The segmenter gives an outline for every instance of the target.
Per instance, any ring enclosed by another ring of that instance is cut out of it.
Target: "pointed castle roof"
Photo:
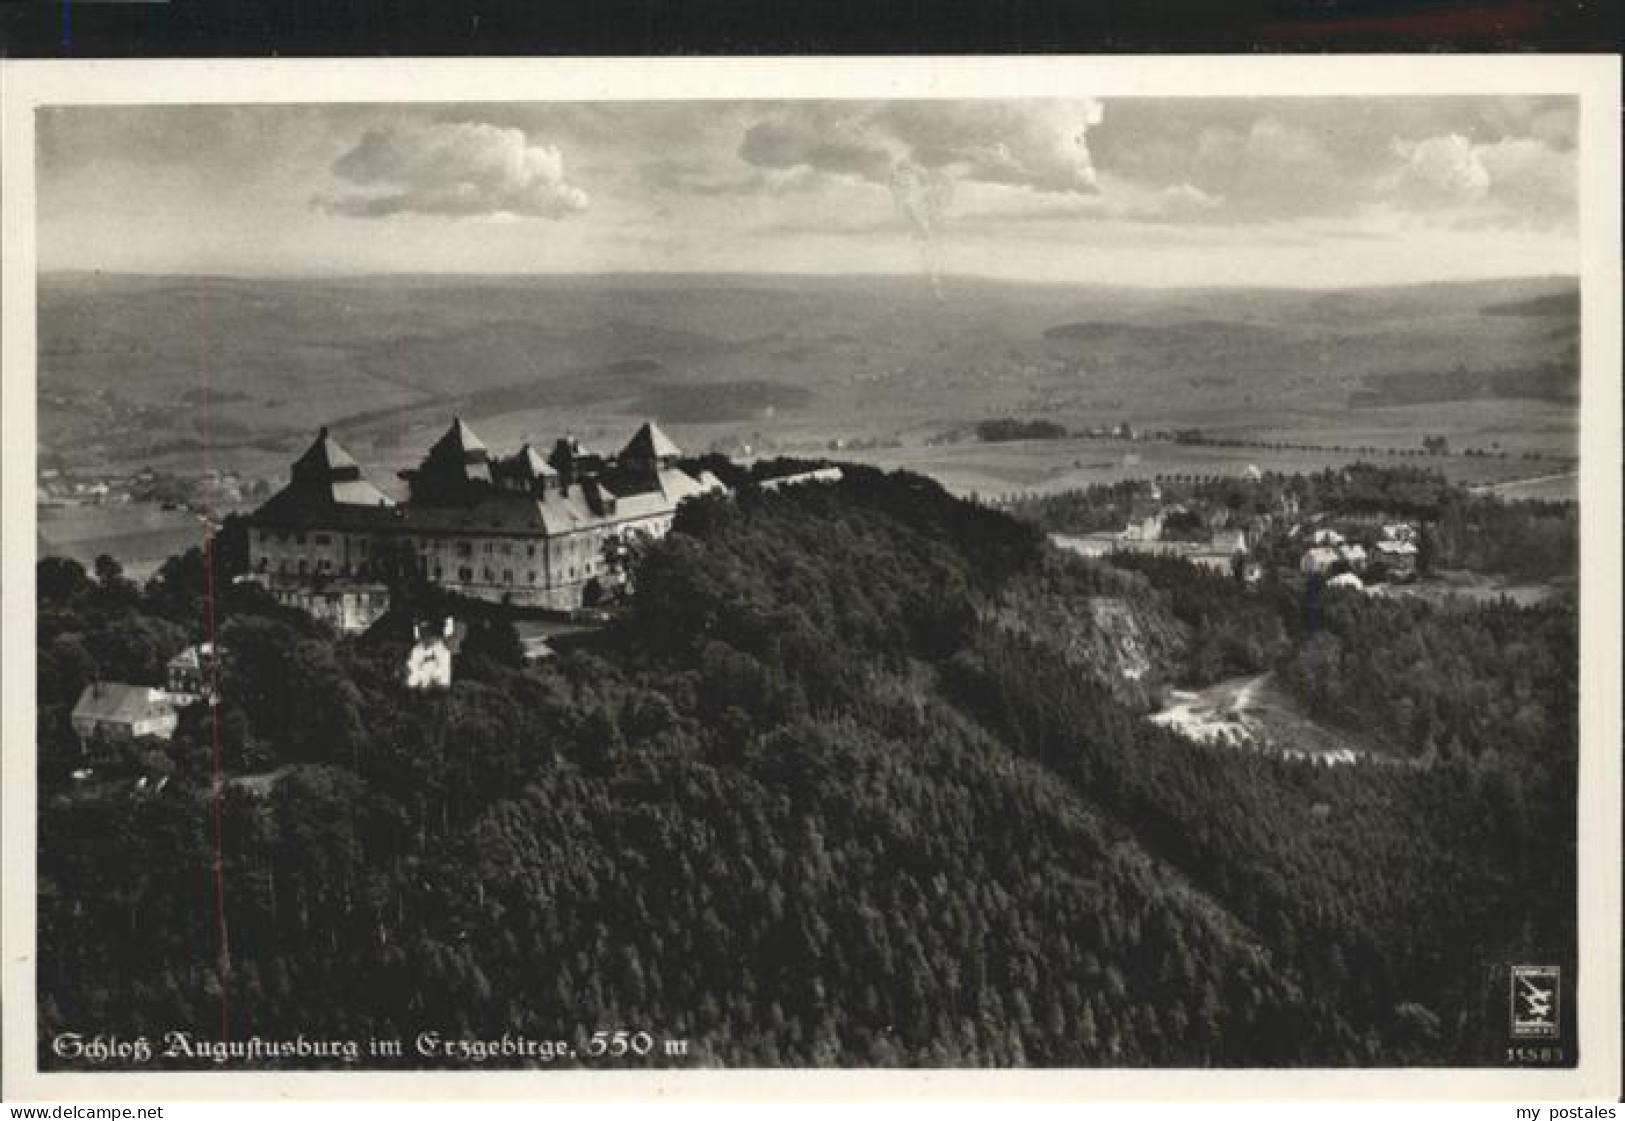
[[[436,441],[417,468],[399,472],[411,484],[411,499],[395,506],[364,478],[354,458],[323,430],[295,466],[295,482],[253,512],[253,524],[281,530],[323,527],[368,532],[563,534],[622,521],[668,514],[685,498],[724,488],[710,473],[691,474],[675,466],[682,450],[653,422],[643,424],[618,456],[595,455],[571,435],[559,440],[550,453],[527,442],[510,455],[492,456],[483,440],[458,416]]]
[[[622,451],[622,457],[629,460],[643,461],[673,459],[680,457],[684,453],[653,421],[646,421],[637,431]]]
[[[460,417],[454,417],[452,424],[443,436],[432,446],[419,467],[414,471],[401,473],[412,482],[414,499],[440,498],[461,495],[472,484],[490,484],[492,480],[487,446]]]
[[[466,453],[478,455],[483,458],[487,452],[487,446],[459,416],[454,416],[452,425],[444,439],[452,440]]]
[[[293,464],[293,473],[296,478],[302,475],[327,481],[360,478],[360,466],[346,449],[330,436],[328,428],[323,426],[314,442]]]
[[[442,456],[468,464],[482,463],[488,461],[488,450],[486,444],[459,416],[455,416],[449,429],[430,450],[428,457]]]
[[[289,491],[308,501],[371,506],[391,504],[387,496],[366,478],[356,460],[330,434],[324,425],[310,448],[293,464]]]
[[[547,461],[546,457],[537,449],[532,444],[526,443],[516,458],[520,466],[529,473],[532,478],[537,478],[557,475],[556,471]]]

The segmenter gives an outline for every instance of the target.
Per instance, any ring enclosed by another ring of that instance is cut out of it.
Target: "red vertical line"
[[[222,1041],[230,1041],[229,999],[229,958],[224,889],[223,794],[224,788],[219,666],[221,658],[217,630],[217,596],[215,510],[211,497],[205,489],[205,530],[203,545],[205,629],[210,649],[210,695],[208,699],[212,744],[212,814],[217,946],[217,971],[220,985]],[[210,422],[209,369],[206,326],[207,298],[200,290],[198,297],[199,327],[199,366],[201,442],[205,488],[209,486],[212,463],[211,455],[212,431]]]

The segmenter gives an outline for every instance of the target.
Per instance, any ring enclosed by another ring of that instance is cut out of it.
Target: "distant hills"
[[[1578,332],[1578,283],[1561,277],[1345,290],[1110,288],[948,278],[941,301],[919,277],[669,276],[505,277],[379,277],[305,280],[45,274],[39,285],[40,432],[43,447],[74,462],[144,464],[207,442],[224,466],[270,471],[314,426],[333,423],[361,443],[391,441],[452,411],[515,428],[622,426],[629,417],[652,413],[677,426],[679,441],[703,444],[745,431],[785,440],[916,436],[987,415],[1041,417],[1074,428],[1124,420],[1143,426],[1273,427],[1333,423],[1352,397],[1418,371],[1464,369],[1493,395],[1507,372],[1564,363]]]
[[[1580,312],[1580,294],[1578,288],[1541,296],[1489,305],[1483,308],[1483,314],[1490,315],[1525,316],[1548,316],[1566,318],[1577,318]]]

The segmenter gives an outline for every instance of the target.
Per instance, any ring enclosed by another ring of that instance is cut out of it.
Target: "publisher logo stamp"
[[[1510,1009],[1511,1037],[1555,1039],[1559,1031],[1559,1004],[1561,993],[1561,976],[1559,966],[1512,966],[1510,977]]]

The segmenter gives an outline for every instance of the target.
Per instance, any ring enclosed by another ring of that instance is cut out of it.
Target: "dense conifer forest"
[[[549,1065],[1134,1066],[1500,1064],[1506,1043],[1506,966],[1527,961],[1574,967],[1577,626],[1572,598],[1532,608],[1328,596],[1308,611],[1302,588],[1273,579],[1255,587],[1163,557],[1062,557],[1031,523],[955,499],[922,477],[847,466],[843,482],[685,503],[673,532],[639,559],[634,600],[616,623],[542,664],[525,667],[509,624],[477,612],[449,692],[406,690],[401,620],[345,640],[230,579],[231,532],[218,539],[218,637],[226,652],[219,710],[190,706],[173,740],[80,750],[67,713],[92,678],[158,682],[171,654],[203,636],[209,571],[195,550],[137,589],[108,561],[93,572],[52,559],[39,564],[39,1058],[45,1070],[75,1066],[51,1046],[60,1032],[209,1039],[234,1038],[404,1039],[405,1055],[360,1065],[468,1067],[469,1055],[422,1057],[415,1038],[567,1040],[574,1049]],[[1395,757],[1341,767],[1189,741],[1144,719],[1162,689],[1269,670],[1317,719],[1382,737]],[[1484,552],[1518,518],[1412,478],[1395,481],[1435,505],[1441,546]],[[1091,628],[1098,603],[1119,604],[1157,668],[1131,680]],[[215,873],[214,716],[221,730],[220,837],[229,970],[221,974]],[[593,1032],[648,1032],[649,1054],[591,1057]],[[210,1059],[159,1057],[151,1065],[207,1069]],[[402,586],[403,615],[427,592]],[[268,1059],[257,1066],[340,1064]]]

